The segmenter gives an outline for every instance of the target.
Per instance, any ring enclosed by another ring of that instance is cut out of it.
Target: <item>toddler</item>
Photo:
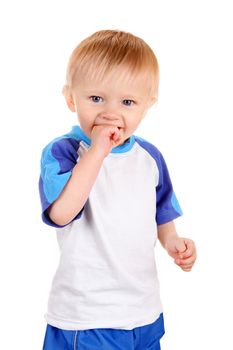
[[[82,41],[75,49],[70,58],[67,70],[66,82],[63,91],[69,109],[77,115],[78,125],[73,126],[72,130],[64,135],[55,139],[43,149],[41,161],[41,173],[39,185],[42,208],[42,218],[45,223],[56,228],[58,242],[61,254],[59,264],[52,283],[46,316],[47,324],[43,349],[48,350],[72,349],[85,350],[160,350],[160,340],[164,333],[163,311],[160,298],[159,285],[156,268],[154,250],[157,238],[180,268],[185,271],[191,270],[196,258],[195,244],[191,239],[178,237],[173,220],[183,214],[175,195],[165,161],[159,150],[150,142],[134,134],[149,108],[156,102],[158,95],[159,70],[155,54],[145,41],[129,33],[118,30],[101,30]]]

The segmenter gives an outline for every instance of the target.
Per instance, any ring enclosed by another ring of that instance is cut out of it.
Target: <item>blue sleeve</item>
[[[157,166],[158,170],[158,180],[155,186],[156,194],[156,215],[155,219],[158,225],[171,221],[176,218],[183,214],[175,194],[173,188],[172,184],[166,164],[164,159],[161,153],[153,144],[138,136],[135,137],[135,138],[139,145],[147,151],[154,160]]]
[[[180,207],[179,203],[176,197],[169,174],[167,166],[163,157],[159,151],[157,159],[157,164],[159,172],[159,181],[156,187],[156,221],[158,225],[171,221],[176,218],[182,215],[182,211]]]
[[[58,198],[65,186],[71,175],[73,169],[76,164],[78,159],[78,155],[77,151],[80,143],[76,140],[71,138],[60,138],[54,140],[45,147],[42,153],[41,162],[41,172],[39,182],[39,190],[41,202],[42,210],[42,220],[47,224],[54,227],[65,227],[56,224],[50,219],[47,213],[47,210],[52,203]],[[83,208],[80,212],[74,220],[79,218],[82,214]]]

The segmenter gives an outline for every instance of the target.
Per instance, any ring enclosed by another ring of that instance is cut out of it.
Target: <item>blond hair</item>
[[[66,86],[72,89],[78,76],[83,73],[90,79],[103,79],[104,75],[119,66],[126,66],[129,70],[130,75],[136,74],[140,72],[148,72],[152,80],[153,88],[152,86],[153,94],[157,95],[158,91],[159,69],[157,59],[153,51],[147,43],[142,39],[130,33],[118,30],[102,30],[96,32],[82,41],[74,50],[71,55],[68,64],[66,75]]]

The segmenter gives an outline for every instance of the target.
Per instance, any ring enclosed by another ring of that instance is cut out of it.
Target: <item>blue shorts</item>
[[[159,318],[153,323],[130,330],[106,328],[102,328],[72,331],[59,329],[50,325],[47,325],[43,348],[43,350],[160,350],[160,340],[164,333],[164,325],[163,314],[161,314]]]

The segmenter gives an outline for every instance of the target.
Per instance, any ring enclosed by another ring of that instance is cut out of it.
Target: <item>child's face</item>
[[[150,94],[152,82],[148,74],[139,73],[131,79],[127,78],[128,70],[122,67],[116,69],[112,72],[107,74],[103,80],[99,81],[95,81],[88,79],[83,76],[77,78],[75,86],[72,90],[72,104],[68,103],[68,105],[72,111],[76,112],[83,132],[91,139],[92,128],[96,125],[113,125],[119,127],[122,131],[122,143],[133,134],[144,117],[148,108],[153,104],[155,100]]]

